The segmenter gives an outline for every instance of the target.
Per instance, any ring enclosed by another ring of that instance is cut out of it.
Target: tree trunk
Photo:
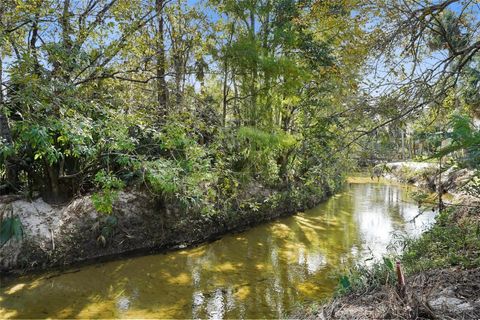
[[[72,54],[73,44],[72,36],[73,30],[71,23],[71,15],[70,8],[71,0],[64,0],[62,15],[60,18],[61,30],[62,47],[66,54],[70,56]],[[60,72],[61,77],[66,83],[70,82],[71,74],[73,70],[73,65],[69,63],[63,63],[58,65],[58,69],[54,73]]]
[[[2,53],[0,50],[0,137],[2,138],[3,142],[12,147],[13,141],[9,124],[8,119],[5,113],[5,108],[3,90],[3,66]],[[18,169],[16,165],[12,160],[10,156],[5,159],[5,178],[6,182],[9,187],[8,189],[16,191],[19,186]],[[0,22],[2,18],[0,15]]]
[[[56,164],[51,164],[45,163],[45,167],[48,180],[48,184],[44,191],[43,198],[49,202],[56,203],[60,203],[64,198],[68,198],[66,193],[61,193],[60,189],[59,180],[59,171]]]
[[[174,56],[175,79],[175,100],[176,108],[179,108],[182,102],[183,95],[182,94],[182,81],[184,72],[183,71],[183,66],[181,54],[177,53]]]
[[[405,138],[403,129],[401,129],[401,150],[402,160],[405,160]]]
[[[166,59],[165,55],[164,34],[164,16],[163,14],[164,0],[156,0],[156,7],[158,27],[157,42],[157,63],[156,67],[157,87],[157,91],[158,113],[162,120],[167,114],[167,107],[168,91],[166,83]]]
[[[238,87],[235,74],[235,70],[232,69],[232,82],[234,90],[234,104],[233,102],[234,117],[237,119],[235,123],[237,127],[243,125],[240,108],[238,103],[239,93]]]
[[[178,26],[174,26],[173,18],[170,19],[171,23],[171,48],[173,63],[174,70],[175,90],[175,108],[179,111],[183,100],[183,88],[182,83],[185,76],[186,65],[185,63],[188,55],[187,50],[182,35],[184,35],[184,29],[183,31],[180,22]],[[175,28],[179,28],[176,31]]]
[[[227,108],[228,100],[228,64],[227,60],[225,60],[224,65],[224,70],[223,89],[223,108],[222,123],[223,127],[226,127]]]
[[[31,54],[32,57],[34,62],[34,72],[37,76],[38,75],[40,74],[40,66],[39,62],[37,49],[36,44],[38,36],[39,29],[38,27],[39,15],[40,14],[36,13],[33,22],[31,32],[30,46]]]
[[[258,70],[256,62],[254,63],[251,75],[250,89],[250,93],[251,97],[250,102],[251,103],[250,108],[251,112],[250,113],[249,125],[256,127],[258,123],[258,116],[259,116],[257,108],[257,90],[256,92],[257,82]],[[252,8],[250,11],[250,33],[252,45],[256,43],[255,26],[255,14]]]

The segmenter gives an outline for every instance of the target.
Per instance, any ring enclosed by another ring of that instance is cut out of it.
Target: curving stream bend
[[[0,318],[113,318],[277,318],[292,310],[296,303],[309,300],[314,300],[331,295],[337,283],[332,276],[332,272],[350,265],[384,255],[387,251],[388,244],[398,236],[416,236],[433,222],[435,212],[427,212],[410,222],[418,213],[417,205],[408,200],[408,187],[404,186],[357,180],[351,180],[344,190],[316,208],[291,217],[258,226],[243,233],[229,235],[216,242],[185,250],[92,265],[57,274],[49,273],[19,278],[0,288]]]

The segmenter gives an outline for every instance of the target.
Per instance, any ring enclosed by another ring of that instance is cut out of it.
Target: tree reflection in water
[[[0,317],[4,318],[13,317],[28,318],[32,317],[101,318],[115,317],[158,318],[268,318],[279,317],[290,310],[296,302],[330,296],[337,283],[331,276],[331,272],[366,259],[373,255],[379,257],[385,254],[393,233],[417,235],[422,226],[433,221],[434,213],[422,214],[414,224],[409,221],[418,214],[418,206],[408,201],[405,187],[375,183],[351,183],[345,190],[314,209],[294,216],[256,227],[244,233],[229,235],[218,241],[191,249],[163,254],[129,259],[84,267],[74,273],[67,273],[52,277],[46,275],[20,278],[2,289]]]

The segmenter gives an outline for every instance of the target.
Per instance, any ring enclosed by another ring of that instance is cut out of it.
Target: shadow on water
[[[398,186],[379,184],[352,183],[342,192],[316,208],[292,217],[256,227],[246,232],[227,236],[218,241],[191,249],[88,266],[53,277],[46,275],[20,278],[2,289],[0,295],[0,318],[34,318],[43,317],[66,318],[107,318],[118,317],[141,318],[245,318],[278,317],[289,310],[298,301],[317,299],[331,295],[337,283],[331,276],[332,271],[363,261],[373,254],[378,257],[386,253],[386,248],[394,233],[414,235],[419,233],[419,229],[409,222],[419,212],[415,204],[408,202],[405,188]],[[433,219],[433,214],[420,216],[416,224],[430,223]]]

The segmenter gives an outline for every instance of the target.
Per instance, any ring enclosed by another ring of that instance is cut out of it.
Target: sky
[[[365,83],[363,87],[370,89],[374,86],[379,88],[370,91],[374,95],[379,95],[382,93],[382,89],[388,88],[388,86],[384,86],[385,83],[394,79],[389,71],[391,69],[381,60],[370,59],[370,63],[376,67],[376,72],[371,72],[371,68],[365,76]],[[191,6],[200,6],[207,16],[212,21],[216,21],[221,18],[218,12],[206,6],[207,0],[187,0],[187,4]],[[417,72],[420,73],[429,67],[437,63],[440,59],[444,58],[445,52],[439,52],[433,53],[420,64]],[[405,70],[407,72],[411,71],[413,64],[407,60],[403,60],[400,57],[401,50],[397,49],[395,52],[397,56],[396,63],[397,67],[401,65]],[[473,4],[470,6],[471,12],[469,13],[471,19],[475,19],[480,16],[480,3],[477,1],[473,2],[469,1]],[[448,8],[458,13],[462,11],[463,5],[468,1],[463,0],[459,2],[451,4]],[[8,68],[12,61],[8,56],[4,61],[5,67]],[[58,37],[59,33],[57,32],[48,32],[50,37]],[[113,33],[109,35],[109,40],[113,40],[118,34]],[[73,0],[73,7],[77,2],[77,4],[83,0]],[[44,24],[49,25],[53,28],[58,27],[58,24],[51,24]],[[372,21],[371,25],[367,24],[368,29],[376,23]],[[43,31],[42,35],[45,35],[47,32]],[[437,4],[439,1],[435,1]]]
[[[389,83],[393,83],[397,84],[403,81],[399,78],[391,73],[392,68],[400,74],[402,69],[408,74],[412,72],[414,64],[412,62],[411,58],[405,57],[401,55],[403,50],[399,47],[394,50],[394,59],[389,65],[382,59],[371,58],[369,62],[371,68],[368,68],[364,79],[365,81],[361,87],[369,92],[374,97],[380,96],[387,92],[391,91],[392,87]],[[438,66],[443,60],[447,58],[448,54],[446,50],[431,51],[424,47],[425,51],[420,63],[416,64],[415,74],[417,77],[424,74],[428,69],[432,69]],[[465,4],[469,4],[468,10],[463,12],[464,17],[475,25],[472,29],[477,30],[478,25],[480,18],[480,3],[471,1],[460,1],[455,3],[450,4],[447,8],[459,14],[462,12]],[[372,22],[367,28],[372,28],[375,24]],[[434,1],[434,3],[439,3],[442,1]]]

